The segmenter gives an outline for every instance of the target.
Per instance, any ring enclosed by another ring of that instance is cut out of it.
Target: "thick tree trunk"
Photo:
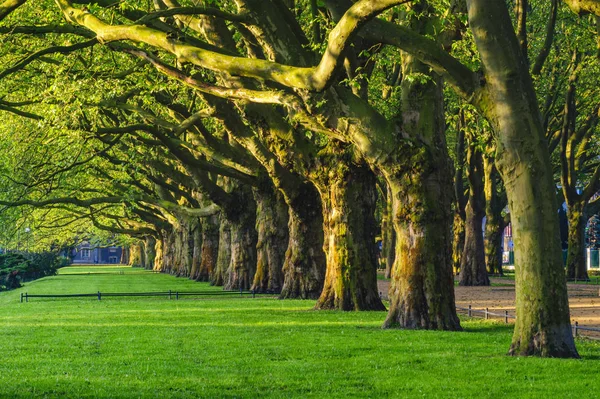
[[[559,229],[554,181],[540,114],[528,67],[520,49],[505,2],[482,0],[467,0],[469,21],[484,67],[486,85],[475,101],[484,113],[498,135],[496,158],[498,169],[506,186],[514,240],[516,244],[515,258],[516,274],[516,322],[510,353],[514,355],[535,355],[553,357],[578,357],[571,329],[566,283],[559,238]]]
[[[165,234],[163,230],[160,236],[155,243],[155,249],[154,253],[155,253],[154,259],[153,266],[152,270],[159,272],[163,272],[164,268],[164,246]]]
[[[127,264],[130,266],[135,267],[141,267],[141,266],[143,262],[142,257],[143,249],[143,245],[138,243],[135,243],[129,247],[129,260]]]
[[[225,284],[227,270],[231,261],[231,227],[229,221],[221,214],[220,221],[218,247],[218,253],[216,267],[210,278],[211,285],[222,286]]]
[[[197,225],[193,230],[191,234],[192,254],[191,266],[191,270],[189,276],[190,279],[197,281],[199,277],[201,266],[201,255],[203,243],[202,237],[203,223]]]
[[[451,251],[452,199],[452,172],[446,144],[443,112],[442,81],[433,77],[429,69],[408,54],[403,54],[403,76],[406,77],[415,72],[427,74],[432,78],[426,81],[404,79],[402,83],[402,106],[404,129],[420,144],[400,146],[389,163],[381,167],[392,190],[394,224],[397,237],[395,262],[393,267],[390,291],[390,308],[383,328],[391,327],[454,330],[461,329],[455,306]]]
[[[299,190],[301,195],[296,196],[288,201],[289,211],[289,239],[283,268],[284,282],[280,296],[281,299],[291,299],[295,298],[306,299],[314,299],[318,298],[323,288],[326,265],[326,258],[323,249],[324,238],[323,233],[323,215],[319,195],[314,185],[305,182]]]
[[[485,254],[482,223],[485,215],[485,204],[483,174],[483,161],[481,152],[475,148],[475,144],[471,138],[467,155],[467,177],[469,184],[469,196],[465,212],[465,236],[463,252],[461,256],[459,284],[463,286],[486,286],[490,285],[485,263]]]
[[[256,271],[251,289],[256,292],[263,293],[280,293],[283,285],[283,267],[286,249],[289,241],[288,227],[287,223],[289,219],[288,208],[281,193],[276,192],[272,186],[255,189],[255,198],[257,203],[256,230],[258,234]]]
[[[129,247],[123,247],[122,250],[120,260],[120,264],[124,265],[128,265],[130,261],[130,254],[131,248]]]
[[[205,218],[202,224],[202,246],[201,248],[199,272],[196,279],[198,281],[211,281],[214,271],[217,266],[217,262],[219,251],[219,215],[214,215],[207,218]]]
[[[148,270],[152,270],[154,267],[155,260],[157,256],[156,250],[157,240],[153,237],[149,236],[145,238],[144,251],[145,249],[144,263],[143,267]]]
[[[584,280],[590,280],[587,271],[587,262],[585,256],[585,228],[587,223],[587,219],[581,203],[568,204],[567,208],[568,228],[568,241],[567,264],[567,276],[569,279]]]
[[[249,187],[235,184],[232,189],[232,194],[236,195],[236,200],[234,202],[239,206],[234,210],[229,210],[227,214],[230,224],[231,246],[231,260],[226,273],[226,281],[224,281],[224,290],[249,290],[253,280],[256,269],[256,255],[257,233],[255,228],[256,224],[256,203],[253,197],[252,191]]]
[[[377,246],[375,240],[377,225],[374,215],[377,196],[375,174],[366,166],[347,165],[340,161],[329,173],[328,187],[321,187],[324,213],[325,250],[327,255],[327,268],[323,290],[315,307],[317,309],[360,310],[385,310],[377,289]]]

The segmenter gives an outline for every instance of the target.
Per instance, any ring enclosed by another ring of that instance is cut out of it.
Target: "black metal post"
[[[472,316],[471,307],[472,309],[471,305],[468,305],[468,317],[472,317]]]
[[[488,309],[486,306],[485,311],[485,319],[487,320],[489,318],[488,313]]]
[[[20,302],[23,303],[23,298],[24,296],[22,292],[20,295]]]
[[[505,323],[508,324],[508,310],[505,310]]]
[[[179,296],[178,290],[176,293],[176,300],[178,300]]]
[[[101,295],[100,291],[98,291],[97,295],[99,302],[101,299]]]

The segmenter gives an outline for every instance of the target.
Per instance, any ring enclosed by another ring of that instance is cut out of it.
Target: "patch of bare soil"
[[[508,310],[509,315],[514,315],[515,305],[515,291],[514,282],[504,279],[491,278],[492,283],[500,284],[502,286],[478,287],[469,287],[455,286],[456,306],[466,308],[471,305],[473,309],[483,310],[487,307],[490,312],[504,314],[504,310]],[[578,322],[580,326],[600,328],[600,287],[597,285],[590,285],[569,283],[568,288],[571,319],[572,323]],[[379,290],[386,299],[390,283],[386,280],[379,280],[378,283]]]

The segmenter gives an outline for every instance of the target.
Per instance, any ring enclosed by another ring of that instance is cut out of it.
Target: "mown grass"
[[[20,290],[0,294],[0,398],[41,397],[161,398],[232,397],[458,397],[462,398],[531,397],[597,397],[600,343],[577,341],[583,360],[513,358],[505,355],[510,342],[511,328],[498,323],[463,320],[464,333],[421,331],[381,330],[385,312],[346,313],[333,311],[312,311],[313,301],[285,301],[263,298],[252,299],[170,300],[163,298],[132,298],[33,300],[28,303],[19,303]],[[56,276],[29,283],[22,289],[31,293],[117,291],[124,289],[131,291],[216,289],[183,279],[149,273],[116,275]]]

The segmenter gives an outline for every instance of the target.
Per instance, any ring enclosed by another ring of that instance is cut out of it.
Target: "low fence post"
[[[20,295],[20,302],[23,303],[23,298],[24,296],[22,292]]]
[[[176,300],[178,300],[179,296],[178,290],[176,293]]]
[[[471,308],[472,308],[470,304],[468,306],[468,317],[472,317],[472,315]]]
[[[99,302],[101,299],[101,293],[102,292],[98,291],[97,295]]]
[[[508,310],[505,310],[505,323],[508,324]]]
[[[487,320],[489,317],[488,313],[488,309],[486,306],[485,311],[485,319]]]
[[[577,337],[578,335],[578,321],[576,321],[574,327],[574,336]]]

